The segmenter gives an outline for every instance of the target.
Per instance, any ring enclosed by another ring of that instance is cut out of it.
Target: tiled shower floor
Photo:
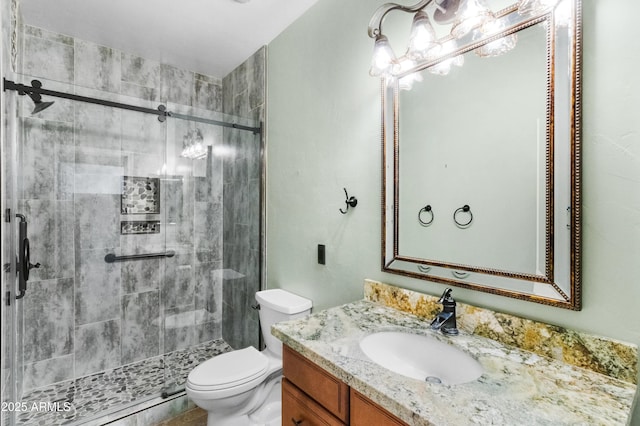
[[[212,357],[233,350],[224,340],[220,339],[185,350],[181,350],[89,376],[36,389],[24,395],[21,402],[26,406],[33,409],[19,413],[17,417],[17,425],[43,425],[50,426],[80,423],[133,404],[137,401],[158,396],[166,389],[173,390],[183,389],[189,373],[196,365]],[[55,407],[60,407],[57,412]]]

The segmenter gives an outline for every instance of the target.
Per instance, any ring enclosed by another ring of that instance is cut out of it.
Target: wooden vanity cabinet
[[[291,393],[291,389],[284,387],[292,384],[326,410],[328,414],[334,416],[342,424],[349,424],[349,386],[339,380],[315,364],[283,344],[283,374],[285,378],[283,382],[283,424],[292,425],[289,416],[285,417],[285,391]],[[310,423],[314,424],[331,424],[329,423]]]
[[[319,425],[337,426],[342,425],[363,426],[406,426],[408,425],[367,398],[301,355],[283,344],[283,372],[284,378],[282,382],[282,425],[314,426]]]
[[[316,402],[285,378],[282,382],[282,425],[298,425],[302,426],[313,425],[342,426],[346,424],[334,416],[322,406]]]
[[[409,425],[379,406],[369,399],[353,389],[351,389],[350,396],[350,426],[370,426],[374,425],[397,426],[407,426]]]

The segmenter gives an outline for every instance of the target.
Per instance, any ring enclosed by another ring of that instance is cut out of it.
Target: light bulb
[[[411,29],[407,56],[413,59],[421,59],[427,57],[429,51],[438,45],[436,41],[436,35],[427,14],[422,10],[414,15]]]
[[[398,83],[401,90],[411,90],[414,82],[419,82],[423,80],[422,76],[420,72],[414,72],[403,77],[399,79]],[[400,61],[399,66],[399,72],[402,73],[409,70],[413,69],[416,65],[414,61],[409,58],[405,57]]]
[[[514,33],[485,44],[476,49],[475,52],[479,57],[494,57],[499,56],[515,48],[517,41],[517,35]],[[481,27],[481,31],[474,36],[474,40],[494,34],[500,33],[506,26],[505,21],[496,19],[487,22]]]
[[[447,59],[436,64],[432,66],[427,69],[430,73],[440,75],[447,75],[453,65],[461,67],[464,63],[464,55],[457,55],[457,56]],[[441,55],[444,56],[450,53],[455,51],[458,47],[455,39],[451,39],[441,44]]]
[[[522,0],[518,8],[518,12],[522,15],[532,14],[536,15],[547,11],[555,7],[559,0]]]
[[[456,14],[456,18],[451,29],[451,33],[454,37],[459,39],[467,34],[472,30],[482,25],[489,20],[493,18],[493,14],[485,4],[484,0],[462,0],[459,8]]]
[[[386,36],[382,35],[378,35],[375,40],[373,57],[370,71],[370,75],[376,77],[384,75],[391,74],[396,63],[397,65],[397,59],[390,45]]]

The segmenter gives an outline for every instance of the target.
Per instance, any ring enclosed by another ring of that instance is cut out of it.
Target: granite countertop
[[[395,415],[412,425],[460,425],[464,424],[535,425],[612,425],[629,424],[637,385],[532,353],[488,338],[461,332],[459,336],[448,337],[429,329],[429,323],[417,316],[365,300],[361,300],[315,313],[305,318],[277,324],[272,327],[272,334],[289,346]],[[390,371],[369,360],[359,348],[359,342],[364,336],[380,331],[401,331],[427,335],[462,349],[477,359],[484,369],[483,375],[476,381],[454,385],[435,384],[409,378]]]

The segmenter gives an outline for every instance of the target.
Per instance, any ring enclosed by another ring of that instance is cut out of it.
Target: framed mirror
[[[580,200],[580,79],[581,5],[579,0],[562,0],[554,9],[540,14],[519,12],[517,3],[495,14],[505,23],[502,30],[485,37],[472,33],[440,57],[431,58],[393,78],[382,78],[382,140],[383,150],[382,267],[383,271],[575,310],[580,310],[580,245],[581,241]],[[499,55],[491,54],[492,45],[506,41],[514,45]]]

